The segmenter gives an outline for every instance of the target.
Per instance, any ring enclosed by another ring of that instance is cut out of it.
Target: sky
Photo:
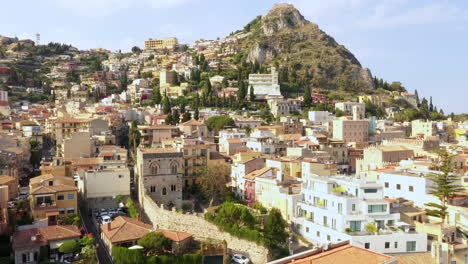
[[[338,42],[348,48],[358,59],[364,67],[368,67],[374,75],[388,81],[399,81],[411,92],[417,89],[420,97],[433,97],[434,104],[448,113],[453,112],[457,113],[468,112],[468,1],[464,0],[289,0],[309,21],[317,24]],[[208,39],[221,38],[241,28],[258,15],[266,14],[271,7],[280,1],[264,0],[62,0],[20,0],[10,1],[2,0],[0,20],[0,35],[14,37],[35,39],[35,34],[40,32],[42,44],[52,41],[71,44],[81,49],[104,48],[114,51],[119,50],[128,51],[134,46],[142,46],[145,39],[152,38],[178,37],[180,43],[191,43],[199,38]]]

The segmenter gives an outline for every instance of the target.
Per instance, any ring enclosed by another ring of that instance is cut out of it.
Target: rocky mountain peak
[[[284,3],[279,4],[275,4],[271,10],[267,14],[262,17],[262,27],[264,34],[268,36],[272,35],[277,32],[284,29],[298,28],[303,26],[309,23],[293,5]]]

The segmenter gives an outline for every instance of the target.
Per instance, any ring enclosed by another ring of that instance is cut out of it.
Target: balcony
[[[34,210],[38,211],[42,211],[53,210],[58,209],[58,208],[55,202],[51,203],[47,203],[37,204],[34,208]]]

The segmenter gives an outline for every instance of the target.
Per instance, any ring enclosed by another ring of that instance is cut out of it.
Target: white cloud
[[[131,8],[142,8],[163,9],[172,8],[189,2],[192,0],[50,0],[51,2],[56,4],[63,9],[68,10],[82,16],[91,17],[97,17],[106,16],[114,13],[121,10]]]

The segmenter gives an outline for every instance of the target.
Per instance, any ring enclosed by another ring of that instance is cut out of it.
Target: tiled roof
[[[188,233],[184,232],[173,231],[171,230],[165,230],[159,229],[155,231],[157,233],[161,233],[167,238],[175,242],[179,242],[183,241],[192,237],[192,235]]]
[[[30,179],[30,183],[34,184],[35,183],[39,183],[42,181],[46,181],[52,179],[62,179],[66,180],[73,181],[73,178],[65,176],[62,176],[50,174],[42,174],[44,175],[37,176]]]
[[[180,126],[185,126],[200,125],[204,125],[203,123],[198,121],[194,119],[192,119],[188,121],[180,124]]]
[[[329,263],[338,264],[382,264],[387,261],[392,259],[392,257],[381,254],[368,250],[350,245],[346,245],[317,254],[303,259],[296,260],[289,263],[296,264],[331,264]]]
[[[270,170],[273,168],[267,167],[257,170],[255,170],[248,174],[243,177],[246,179],[253,180],[257,177],[261,176],[262,175]]]
[[[41,194],[46,194],[59,192],[70,191],[77,191],[77,187],[76,186],[72,186],[61,184],[60,185],[46,186],[41,186],[34,189],[30,192],[30,193],[34,195]]]
[[[46,245],[50,241],[66,239],[79,237],[81,235],[80,231],[76,226],[70,225],[55,225],[51,226],[27,229],[27,230],[16,231],[13,236],[13,248],[36,247]]]
[[[108,238],[111,243],[117,243],[126,241],[135,240],[139,239],[152,230],[152,226],[132,218],[120,216],[114,219],[111,223],[101,226],[101,229],[104,235]]]

